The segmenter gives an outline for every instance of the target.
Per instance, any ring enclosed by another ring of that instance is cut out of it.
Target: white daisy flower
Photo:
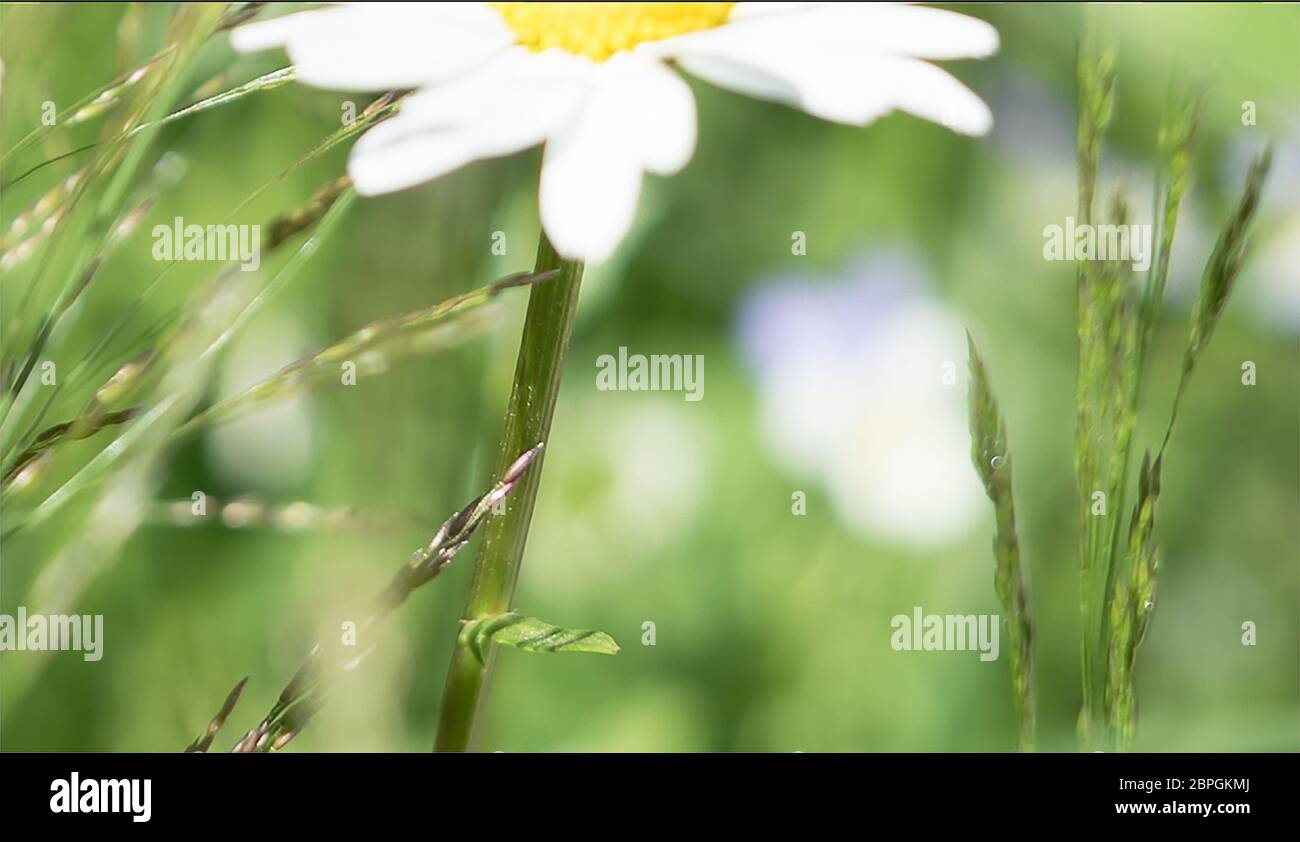
[[[561,256],[599,262],[611,254],[632,225],[644,172],[669,176],[687,164],[696,143],[696,110],[689,86],[666,65],[671,62],[706,81],[743,94],[785,103],[827,120],[863,126],[897,108],[973,136],[988,132],[993,118],[983,101],[943,70],[920,59],[984,58],[998,49],[997,31],[983,21],[938,9],[863,3],[359,3],[301,13],[237,28],[231,39],[241,52],[284,45],[294,63],[298,80],[320,87],[349,90],[415,89],[397,116],[371,129],[353,147],[348,170],[362,196],[380,194],[411,187],[479,159],[504,155],[546,143],[539,194],[542,225]]]

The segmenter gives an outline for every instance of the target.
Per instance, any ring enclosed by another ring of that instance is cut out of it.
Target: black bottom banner
[[[710,824],[733,827],[785,818],[870,822],[876,816],[924,827],[1030,821],[1041,829],[1105,822],[1120,827],[1131,821],[1180,828],[1194,822],[1225,831],[1257,818],[1280,820],[1290,815],[1295,803],[1296,757],[1289,755],[1147,755],[1083,754],[996,755],[724,754],[671,755],[485,754],[456,755],[284,754],[272,757],[178,754],[0,754],[4,796],[0,801],[0,826],[11,831],[15,822],[111,828],[117,832],[154,827],[183,828],[212,822],[215,826],[308,829],[398,820],[457,835],[462,821],[509,815],[514,834],[536,826],[619,817],[641,828]]]

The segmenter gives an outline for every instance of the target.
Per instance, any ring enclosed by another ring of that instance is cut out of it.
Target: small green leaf
[[[466,645],[480,664],[486,663],[482,645],[489,640],[531,652],[581,652],[614,655],[620,651],[619,646],[607,633],[583,629],[575,630],[565,629],[534,618],[511,612],[465,623],[460,634],[461,642]]]

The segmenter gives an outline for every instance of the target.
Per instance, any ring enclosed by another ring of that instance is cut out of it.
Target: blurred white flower
[[[545,576],[528,577],[528,588],[549,599],[572,599],[591,592],[618,577],[625,576],[663,552],[692,527],[710,490],[710,444],[707,427],[680,400],[658,399],[639,393],[594,393],[600,396],[568,404],[555,427],[553,447],[567,455],[547,465],[547,480],[538,499],[536,521],[547,525],[529,535],[530,548],[547,561]]]
[[[1268,183],[1263,190],[1259,215],[1263,225],[1259,227],[1257,255],[1247,267],[1247,272],[1255,276],[1242,285],[1259,321],[1271,329],[1300,334],[1300,192],[1287,188],[1300,182],[1300,119],[1293,119],[1278,134]],[[1260,153],[1264,144],[1256,135],[1246,132],[1236,136],[1228,154],[1224,156],[1222,178],[1224,183],[1238,190],[1252,158]]]
[[[1300,333],[1300,214],[1292,214],[1281,222],[1273,239],[1260,255],[1261,283],[1252,295],[1258,316],[1268,323],[1295,333]]]
[[[946,72],[919,59],[985,58],[998,48],[997,32],[984,21],[937,9],[862,3],[741,3],[361,3],[298,14],[239,27],[231,38],[241,52],[285,45],[301,81],[320,87],[351,90],[417,89],[395,117],[371,129],[353,148],[348,169],[361,195],[383,194],[416,185],[478,159],[501,156],[546,142],[539,197],[543,228],[563,256],[599,262],[611,255],[632,224],[644,172],[672,175],[689,161],[697,139],[695,105],[689,86],[666,65],[670,61],[709,82],[748,95],[789,104],[824,119],[862,126],[898,108],[967,134],[986,134],[993,122],[987,105]]]
[[[958,538],[979,516],[985,501],[970,464],[966,411],[966,356],[962,326],[924,288],[924,273],[909,256],[880,256],[864,261],[834,281],[818,283],[797,276],[759,286],[741,310],[740,341],[758,382],[762,432],[777,462],[798,479],[812,478],[827,492],[838,515],[861,535],[929,547]]]
[[[218,426],[207,434],[205,441],[208,459],[215,474],[225,482],[238,486],[250,486],[256,489],[278,491],[292,488],[304,479],[311,467],[315,452],[312,422],[313,406],[309,395],[297,393]],[[254,322],[231,349],[219,377],[218,398],[223,399],[240,393],[286,364],[300,358],[312,344],[293,320],[278,315]]]

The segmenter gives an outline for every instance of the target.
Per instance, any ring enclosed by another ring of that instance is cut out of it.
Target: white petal
[[[795,83],[761,67],[761,58],[747,61],[737,56],[722,57],[703,54],[697,55],[681,55],[675,60],[679,66],[691,74],[722,88],[759,99],[768,100],[794,106],[799,106],[799,90]]]
[[[784,44],[796,47],[832,47],[933,59],[984,58],[996,52],[1000,43],[996,30],[985,21],[945,10],[909,5],[846,2],[842,3],[739,4],[726,25],[657,42],[664,55],[676,55],[676,42],[690,48],[694,42],[706,42],[714,38],[742,37],[761,40],[777,50]]]
[[[451,171],[474,160],[512,153],[542,143],[554,129],[571,121],[589,81],[592,63],[557,51],[537,55],[520,49],[507,51],[483,67],[449,82],[413,94],[397,116],[371,129],[354,145],[349,161],[349,172],[359,193],[372,196],[413,186]]]
[[[825,2],[737,2],[733,8],[728,19],[732,21],[750,19],[767,15],[804,11],[814,8],[826,6],[830,4]]]
[[[984,21],[941,10],[893,4],[843,3],[788,4],[740,4],[725,25],[647,44],[639,51],[647,57],[674,59],[686,70],[723,88],[791,105],[822,118],[861,126],[898,107],[966,133],[983,134],[991,125],[991,114],[981,101],[944,72],[929,66],[918,70],[908,58],[949,58],[986,56],[998,48],[997,32]]]
[[[234,48],[244,52],[284,45],[294,63],[298,80],[320,87],[349,90],[373,90],[412,87],[452,77],[512,43],[514,38],[497,12],[481,4],[438,3],[367,3],[302,12],[267,21],[245,25],[231,32]]]
[[[584,126],[565,138],[554,140],[548,145],[542,172],[539,195],[542,225],[556,250],[564,257],[598,263],[607,259],[626,235],[634,218],[641,186],[642,168],[635,156],[610,144],[615,137],[594,124]]]
[[[993,116],[987,105],[976,95],[941,68],[921,61],[908,59],[890,59],[880,64],[880,80],[888,80],[891,101],[905,111],[965,134],[977,136],[987,134],[993,126]]]
[[[754,37],[738,25],[729,34],[718,28],[709,38],[682,39],[674,49],[683,68],[714,84],[749,95],[789,104],[820,118],[862,126],[898,107],[967,134],[984,134],[991,127],[992,117],[984,103],[944,71],[920,61],[867,50],[857,50],[825,44],[777,43],[765,37]]]
[[[608,259],[631,227],[639,197],[643,170],[638,151],[626,147],[624,134],[615,123],[605,118],[600,102],[592,101],[569,129],[552,138],[546,146],[539,188],[540,215],[543,227],[555,248],[563,257],[596,263]]]
[[[684,166],[693,151],[696,134],[695,106],[688,86],[671,71],[661,65],[624,53],[596,66],[598,72],[578,118],[548,140],[542,171],[539,195],[542,226],[561,256],[599,263],[611,255],[633,224],[644,170],[668,175]]]
[[[694,97],[688,85],[675,73],[659,63],[624,53],[615,56],[599,66],[600,82],[607,94],[600,100],[608,112],[606,118],[621,123],[626,134],[626,143],[639,149],[640,159],[645,170],[663,176],[675,174],[690,160],[697,142],[697,117]]]
[[[528,125],[561,125],[569,122],[578,101],[593,83],[598,66],[589,59],[556,49],[538,53],[517,46],[506,49],[480,67],[446,83],[428,88],[414,95],[402,106],[401,115],[427,125],[477,128],[481,131],[510,132],[520,123]]]
[[[398,139],[391,139],[380,149],[362,150],[359,143],[354,148],[348,163],[348,171],[358,193],[364,197],[394,192],[412,187],[452,171],[478,158],[485,157],[468,136],[452,132],[429,132],[408,134]],[[384,127],[380,126],[368,133],[362,140]]]
[[[678,62],[684,69],[716,85],[748,95],[791,105],[823,119],[857,125],[864,125],[892,110],[888,88],[890,80],[863,78],[862,59],[842,51],[822,51],[791,47],[774,51],[763,44],[740,38],[711,43],[708,50],[680,56]]]
[[[934,59],[986,58],[999,49],[999,37],[995,28],[983,20],[949,11],[918,6],[861,4],[854,3],[835,6],[809,13],[806,26],[824,25],[834,33],[825,43],[876,49],[910,57]]]

